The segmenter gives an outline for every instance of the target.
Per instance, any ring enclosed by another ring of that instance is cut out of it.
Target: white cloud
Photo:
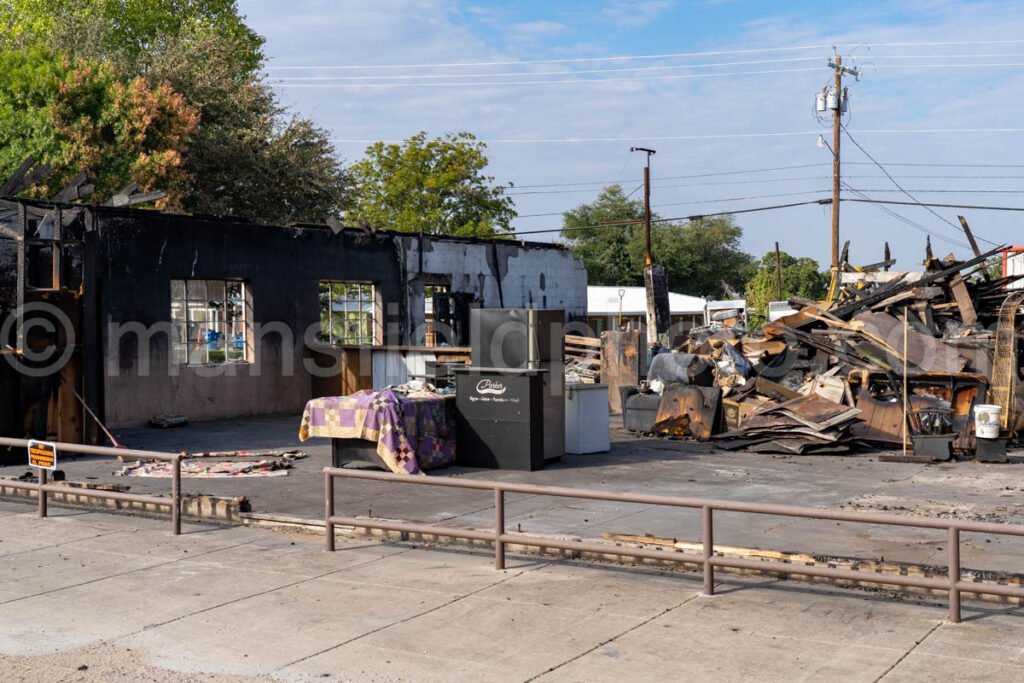
[[[402,139],[422,129],[433,135],[469,129],[484,140],[638,136],[622,142],[561,144],[490,144],[491,171],[498,182],[515,181],[516,185],[640,179],[641,159],[627,150],[647,136],[818,130],[811,113],[812,95],[831,77],[825,63],[831,49],[815,51],[714,58],[723,61],[811,56],[821,60],[778,65],[774,68],[813,67],[818,71],[707,79],[503,86],[281,90],[284,99],[345,139]],[[731,28],[728,35],[708,35],[704,45],[679,45],[676,51],[806,45],[873,45],[853,52],[859,63],[874,61],[879,70],[866,69],[862,82],[850,85],[853,135],[882,162],[1017,163],[1022,135],[883,135],[856,132],[867,129],[1019,127],[1013,112],[1024,102],[1024,72],[1020,68],[895,70],[890,55],[910,53],[939,56],[914,62],[947,63],[964,54],[1020,51],[1021,46],[936,46],[917,48],[880,47],[879,43],[1016,39],[1024,26],[1024,6],[965,5],[951,0],[920,0],[913,25],[888,19],[886,6],[861,4],[847,13],[769,16]],[[278,65],[430,64],[536,59],[564,53],[585,56],[602,55],[600,35],[559,32],[556,22],[537,22],[532,35],[547,35],[543,48],[522,46],[510,39],[514,24],[504,15],[499,47],[465,19],[474,11],[442,0],[346,4],[342,12],[308,0],[294,0],[286,13],[271,3],[241,0],[254,28],[268,37],[267,51]],[[829,196],[828,151],[815,148],[816,132],[803,137],[655,142],[653,202],[666,217]],[[814,206],[776,212],[744,214],[745,248],[760,256],[778,239],[786,250],[827,260],[829,248],[827,207]],[[882,241],[889,240],[902,266],[917,263],[923,254],[923,235],[870,206],[850,204],[842,207],[843,239],[851,237],[853,259],[862,263],[880,260]],[[419,76],[415,83],[440,82],[421,76],[449,73],[535,73],[566,69],[566,65],[550,65],[304,72],[307,76],[369,73]],[[591,192],[521,195],[516,200],[521,214],[558,213],[595,197],[598,186]],[[844,144],[844,172],[852,185],[870,189],[896,189],[851,144]],[[998,242],[1019,242],[1015,214],[966,212],[977,233]],[[906,178],[904,187],[925,189],[974,188],[1024,190],[1020,179],[968,180]],[[921,199],[1024,205],[1024,195],[920,194]],[[804,164],[823,165],[754,175],[665,180],[672,176]],[[953,229],[919,207],[894,207],[938,234],[958,238]],[[524,230],[559,226],[559,215],[519,219]],[[957,169],[892,167],[900,175],[956,175]],[[726,202],[683,203],[805,191],[813,194]],[[346,158],[358,158],[365,144],[338,143]],[[1024,169],[1004,170],[989,175],[1024,175]],[[886,192],[878,197],[899,200],[898,193]],[[629,72],[589,77],[630,77]],[[941,213],[955,223],[955,209]],[[941,253],[951,246],[933,239]],[[642,66],[668,65],[651,59]],[[526,77],[485,79],[524,81]]]
[[[610,23],[621,26],[640,27],[648,25],[676,4],[673,0],[614,0],[601,9],[601,15]]]

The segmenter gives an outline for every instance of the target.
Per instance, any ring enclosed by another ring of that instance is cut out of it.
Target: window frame
[[[372,346],[380,344],[381,312],[379,302],[379,291],[377,283],[371,281],[351,280],[321,280],[318,284],[318,304],[320,320],[320,330],[317,337],[324,344],[343,346]],[[355,331],[351,326],[354,322],[356,326]],[[355,297],[351,296],[354,289]]]
[[[191,367],[251,364],[254,360],[251,289],[247,281],[237,278],[174,278],[170,280],[171,307],[170,364],[177,367]]]

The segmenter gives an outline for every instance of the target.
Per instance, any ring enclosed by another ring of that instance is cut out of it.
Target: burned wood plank
[[[840,318],[854,313],[896,294],[916,286],[925,286],[971,267],[976,266],[1005,249],[1005,245],[1000,245],[972,259],[957,264],[948,268],[926,274],[914,282],[903,281],[886,287],[881,287],[875,292],[863,298],[832,310],[832,314]]]
[[[979,247],[965,217],[961,215],[958,215],[959,221],[964,231],[973,252],[976,257],[980,256],[981,254]]]
[[[965,324],[973,324],[979,320],[965,282],[958,273],[950,279],[950,289],[953,295],[962,319]]]
[[[34,158],[30,154],[0,188],[0,197],[4,197],[11,196],[17,193],[17,189],[21,184],[25,176],[36,162]]]

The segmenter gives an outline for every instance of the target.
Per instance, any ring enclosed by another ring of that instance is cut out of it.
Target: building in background
[[[646,318],[646,293],[643,287],[587,286],[587,322],[592,334],[597,335],[606,330],[616,329],[631,330],[644,330]],[[704,298],[669,292],[669,298],[671,335],[676,339],[693,328],[707,323],[707,302]]]

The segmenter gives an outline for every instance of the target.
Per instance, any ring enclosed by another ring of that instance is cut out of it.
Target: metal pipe
[[[1024,525],[994,524],[932,518],[914,518],[868,513],[849,513],[801,507],[615,493],[600,491],[497,482],[407,477],[390,474],[325,468],[325,521],[329,534],[328,549],[333,549],[333,530],[336,525],[493,542],[495,546],[495,567],[504,568],[505,545],[510,544],[667,561],[701,566],[704,572],[704,593],[714,594],[714,567],[718,566],[787,575],[798,575],[876,584],[904,586],[949,592],[949,620],[955,623],[960,621],[960,592],[1024,598],[1023,587],[963,582],[960,578],[960,531],[1024,536]],[[896,525],[921,528],[942,528],[947,530],[949,545],[949,575],[945,578],[927,578],[768,561],[714,556],[713,513],[715,509],[741,512]],[[504,532],[504,495],[506,491],[553,496],[667,505],[677,507],[702,508],[703,551],[700,557],[683,553],[532,536],[525,534]],[[333,516],[333,479],[337,476],[356,479],[390,481],[412,484],[494,491],[495,500],[495,529],[490,532],[363,518]]]
[[[37,470],[37,483],[38,515],[41,519],[47,517],[47,494],[46,490],[48,473],[46,469],[41,468]]]
[[[955,527],[950,527],[948,534],[948,552],[949,558],[948,563],[949,597],[949,622],[954,623],[960,623],[961,617],[960,591],[958,587],[960,580],[960,541],[959,530]]]
[[[181,531],[181,500],[180,496],[181,482],[181,464],[182,456],[180,455],[172,462],[172,491],[171,495],[172,499],[171,513],[172,517],[172,535],[180,535]]]
[[[1024,536],[1024,525],[910,516],[865,512],[851,512],[819,508],[774,504],[752,503],[722,500],[621,493],[598,490],[461,479],[430,477],[412,477],[390,473],[324,468],[333,476],[355,479],[399,482],[414,485],[437,486],[491,491],[499,487],[508,493],[515,493],[678,507],[699,509],[707,506],[720,511],[737,512],[817,519],[947,530],[953,525],[961,531]]]
[[[54,444],[59,452],[63,452],[92,455],[98,455],[114,457],[164,461],[171,462],[181,455],[177,453],[170,453],[156,452],[119,448],[113,448],[80,444],[74,444],[58,442]],[[0,437],[0,446],[4,446],[20,448],[28,448],[29,440]]]
[[[714,538],[713,531],[713,512],[712,508],[705,505],[702,509],[703,565],[704,594],[710,596],[714,595],[714,566],[712,562]]]
[[[777,561],[768,561],[712,556],[708,561],[712,567],[725,567],[788,575],[798,575],[884,585],[894,585],[944,591],[948,591],[951,585],[948,579],[916,577],[795,564]],[[647,559],[699,566],[706,564],[704,557],[679,552],[532,536],[518,533],[503,533],[496,539],[504,545],[510,544]],[[463,529],[371,519],[331,516],[327,523],[359,528],[366,528],[481,541],[495,541],[495,533]],[[957,582],[958,591],[1018,598],[1024,598],[1024,587],[961,582]]]
[[[332,520],[334,516],[334,478],[332,475],[325,473],[324,480],[325,492],[326,550],[332,553],[335,549],[335,533],[334,524]]]
[[[505,531],[504,498],[504,491],[497,487],[494,491],[495,519],[495,534],[494,539],[495,561],[495,570],[505,570],[505,549],[503,541],[501,539]]]

